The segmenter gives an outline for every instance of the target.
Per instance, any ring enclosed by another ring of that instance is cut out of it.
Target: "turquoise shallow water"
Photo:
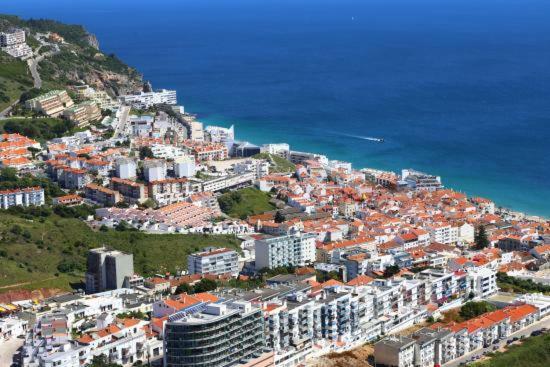
[[[176,88],[181,103],[206,121],[223,125],[235,123],[238,137],[256,142],[289,142],[294,149],[321,152],[333,158],[352,161],[355,165],[394,170],[410,167],[441,175],[446,185],[472,194],[490,197],[499,204],[534,214],[550,216],[550,2],[543,0],[448,0],[444,2],[432,0],[230,0],[131,1],[85,0],[74,1],[2,0],[0,11],[28,17],[47,17],[84,25],[97,35],[103,48],[137,67],[157,87]],[[363,140],[361,135],[385,138],[384,144]]]

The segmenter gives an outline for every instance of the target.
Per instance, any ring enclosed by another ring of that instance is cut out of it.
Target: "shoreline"
[[[470,190],[465,190],[457,185],[447,184],[446,175],[440,175],[445,189],[448,189],[465,194],[470,198],[475,197],[484,197],[494,202],[497,208],[501,208],[503,212],[516,213],[536,221],[546,221],[550,220],[550,215],[542,214],[534,214],[528,210],[516,209],[512,206],[506,204],[501,205],[499,199],[494,199],[494,195],[488,194],[476,193]],[[272,141],[267,138],[263,138],[266,140],[259,141],[244,139],[235,139],[241,141],[247,141],[253,144],[258,145],[273,143],[286,143],[290,145],[291,150],[319,154],[324,155],[330,160],[340,160],[346,162],[352,163],[353,169],[356,170],[369,169],[392,172],[397,174],[400,172],[391,169],[381,168],[375,165],[358,164],[353,161],[348,160],[344,157],[335,156],[329,153],[328,154],[320,150],[316,151],[312,151],[307,148],[303,149],[298,146],[286,141]],[[202,122],[204,126],[216,126],[229,127],[234,124],[237,137],[242,136],[239,129],[239,122],[229,123],[224,119],[214,121],[208,118],[203,119],[200,112],[196,113],[190,111],[189,113],[196,115],[198,121]],[[426,169],[415,167],[411,168],[417,169],[426,173],[435,175],[439,175],[437,170]],[[385,143],[369,142],[373,144],[383,144]],[[350,136],[349,139],[355,139],[355,136]],[[246,137],[246,129],[244,134]]]

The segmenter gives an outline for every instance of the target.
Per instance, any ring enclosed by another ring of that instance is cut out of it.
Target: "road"
[[[16,338],[11,338],[11,339],[1,344],[0,349],[0,366],[4,367],[5,366],[7,367],[13,365],[13,358],[16,353],[20,347],[24,345],[24,339]]]
[[[4,109],[5,110],[0,111],[0,119],[2,119],[6,118],[6,117],[14,106],[18,103],[19,103],[19,99],[18,99],[11,104],[11,105]]]
[[[30,71],[33,78],[34,84],[34,88],[40,89],[42,85],[42,81],[37,69],[39,60],[40,56],[36,58],[28,59],[27,62]]]
[[[128,130],[129,128],[128,123],[128,119],[131,108],[128,106],[121,106],[121,111],[117,126],[114,129],[114,133],[113,137],[118,138],[122,135],[128,134]]]
[[[480,349],[447,363],[442,366],[447,367],[454,367],[458,366],[462,363],[466,363],[471,362],[471,358],[479,357],[493,351],[493,348],[496,346],[501,347],[505,345],[508,340],[512,340],[514,338],[519,338],[522,336],[529,336],[534,331],[543,328],[550,328],[550,316],[548,316],[543,319],[523,329],[512,334],[506,339],[500,340],[499,344],[494,344],[489,347]]]

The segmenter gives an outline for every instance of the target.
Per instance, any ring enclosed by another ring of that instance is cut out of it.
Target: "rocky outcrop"
[[[99,50],[100,46],[99,47],[99,42],[97,38],[94,34],[88,33],[86,37],[86,42],[92,47],[98,50]]]

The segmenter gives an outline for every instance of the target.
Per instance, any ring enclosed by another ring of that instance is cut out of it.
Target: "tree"
[[[274,220],[277,223],[283,223],[285,220],[285,218],[281,211],[277,211],[275,215]]]
[[[28,147],[27,149],[30,153],[31,151],[32,158],[35,159],[37,152],[38,154],[41,150],[41,149],[33,147]]]
[[[495,306],[485,301],[476,302],[470,301],[463,305],[460,310],[459,314],[464,320],[468,320],[488,312],[496,310]]]
[[[389,278],[393,276],[398,273],[399,273],[400,269],[399,266],[395,265],[391,265],[391,266],[386,267],[383,274],[384,278]]]
[[[202,278],[194,287],[194,291],[195,293],[199,293],[211,291],[216,289],[217,287],[217,283],[213,280],[205,278]]]
[[[154,155],[150,147],[144,146],[140,148],[139,153],[140,159],[143,160],[146,158],[153,158],[154,156]]]
[[[112,363],[110,363],[105,355],[100,355],[98,356],[94,356],[90,364],[89,363],[89,367],[123,367],[118,364]]]
[[[488,247],[490,243],[484,226],[480,226],[476,234],[474,239],[475,243],[475,248],[479,250],[481,250]]]
[[[193,293],[194,289],[187,283],[183,283],[179,285],[178,285],[174,293],[174,294],[178,295],[179,294],[185,293],[189,294]]]

